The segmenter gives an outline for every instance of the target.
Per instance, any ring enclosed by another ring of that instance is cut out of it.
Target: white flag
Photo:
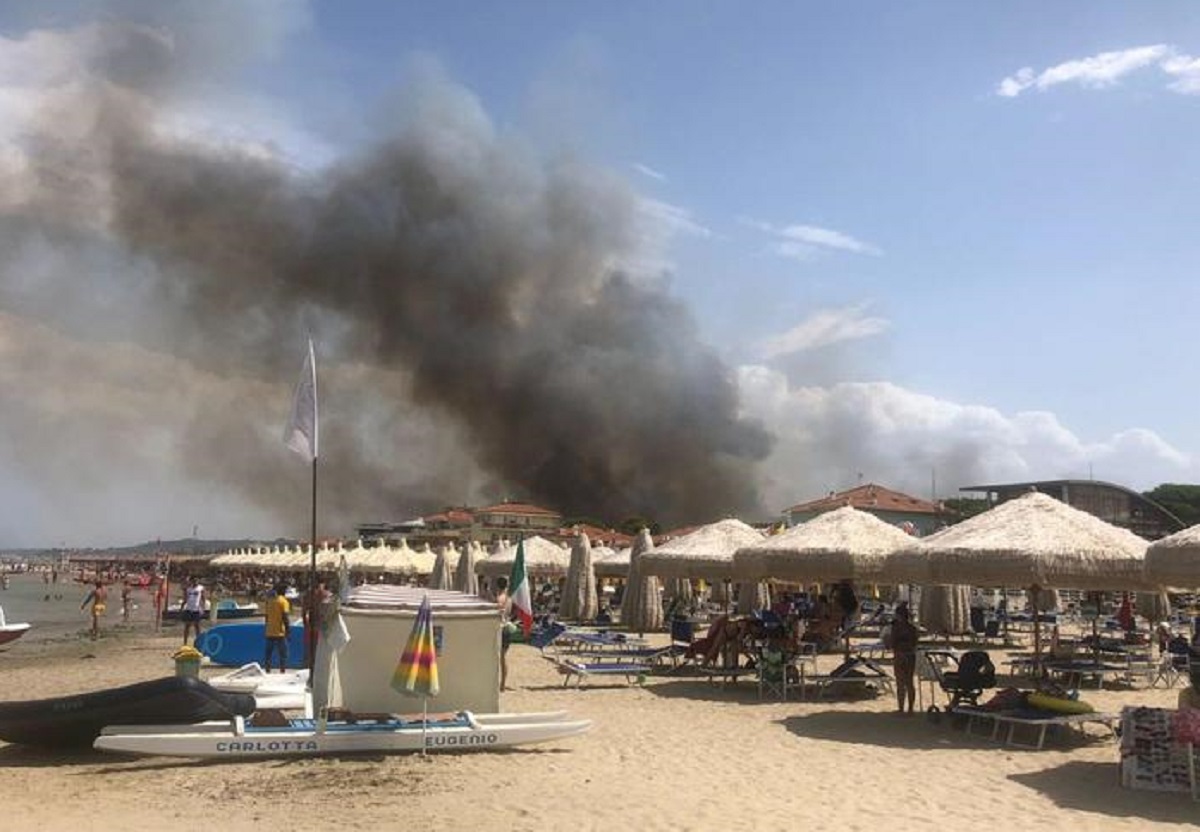
[[[318,456],[318,413],[315,360],[313,344],[310,338],[308,345],[308,350],[300,379],[296,386],[291,416],[284,434],[284,441],[287,446],[310,462],[314,461]]]

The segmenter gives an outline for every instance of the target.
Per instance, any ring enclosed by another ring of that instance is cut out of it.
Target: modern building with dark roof
[[[793,506],[783,512],[786,523],[790,526],[805,522],[825,512],[848,506],[873,514],[880,519],[923,536],[934,532],[941,528],[947,517],[947,511],[943,505],[899,492],[873,483],[869,483],[841,492],[831,492],[824,497]]]
[[[983,492],[992,506],[1034,490],[1049,495],[1072,507],[1092,514],[1107,522],[1125,528],[1149,540],[1155,540],[1183,529],[1186,525],[1163,506],[1128,488],[1104,481],[1064,479],[1060,480],[969,486],[959,489],[965,492]]]

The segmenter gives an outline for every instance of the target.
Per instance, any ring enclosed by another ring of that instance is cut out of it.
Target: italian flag
[[[525,561],[523,539],[518,542],[516,554],[509,581],[509,590],[513,613],[519,620],[524,634],[527,638],[532,630],[533,618],[530,587],[525,568]]]

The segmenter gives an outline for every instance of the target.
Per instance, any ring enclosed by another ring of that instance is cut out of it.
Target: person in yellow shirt
[[[290,604],[285,596],[286,588],[282,583],[274,588],[274,593],[266,602],[266,619],[265,626],[266,644],[264,664],[265,672],[270,673],[273,655],[278,654],[280,673],[285,672],[287,668],[288,654],[287,640],[289,624]]]

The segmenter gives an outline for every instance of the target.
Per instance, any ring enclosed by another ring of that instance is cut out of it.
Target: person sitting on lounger
[[[686,658],[703,657],[703,664],[714,665],[723,654],[727,654],[732,647],[734,663],[740,648],[742,629],[741,622],[732,619],[727,615],[721,615],[712,622],[705,636],[692,643],[684,654]]]

